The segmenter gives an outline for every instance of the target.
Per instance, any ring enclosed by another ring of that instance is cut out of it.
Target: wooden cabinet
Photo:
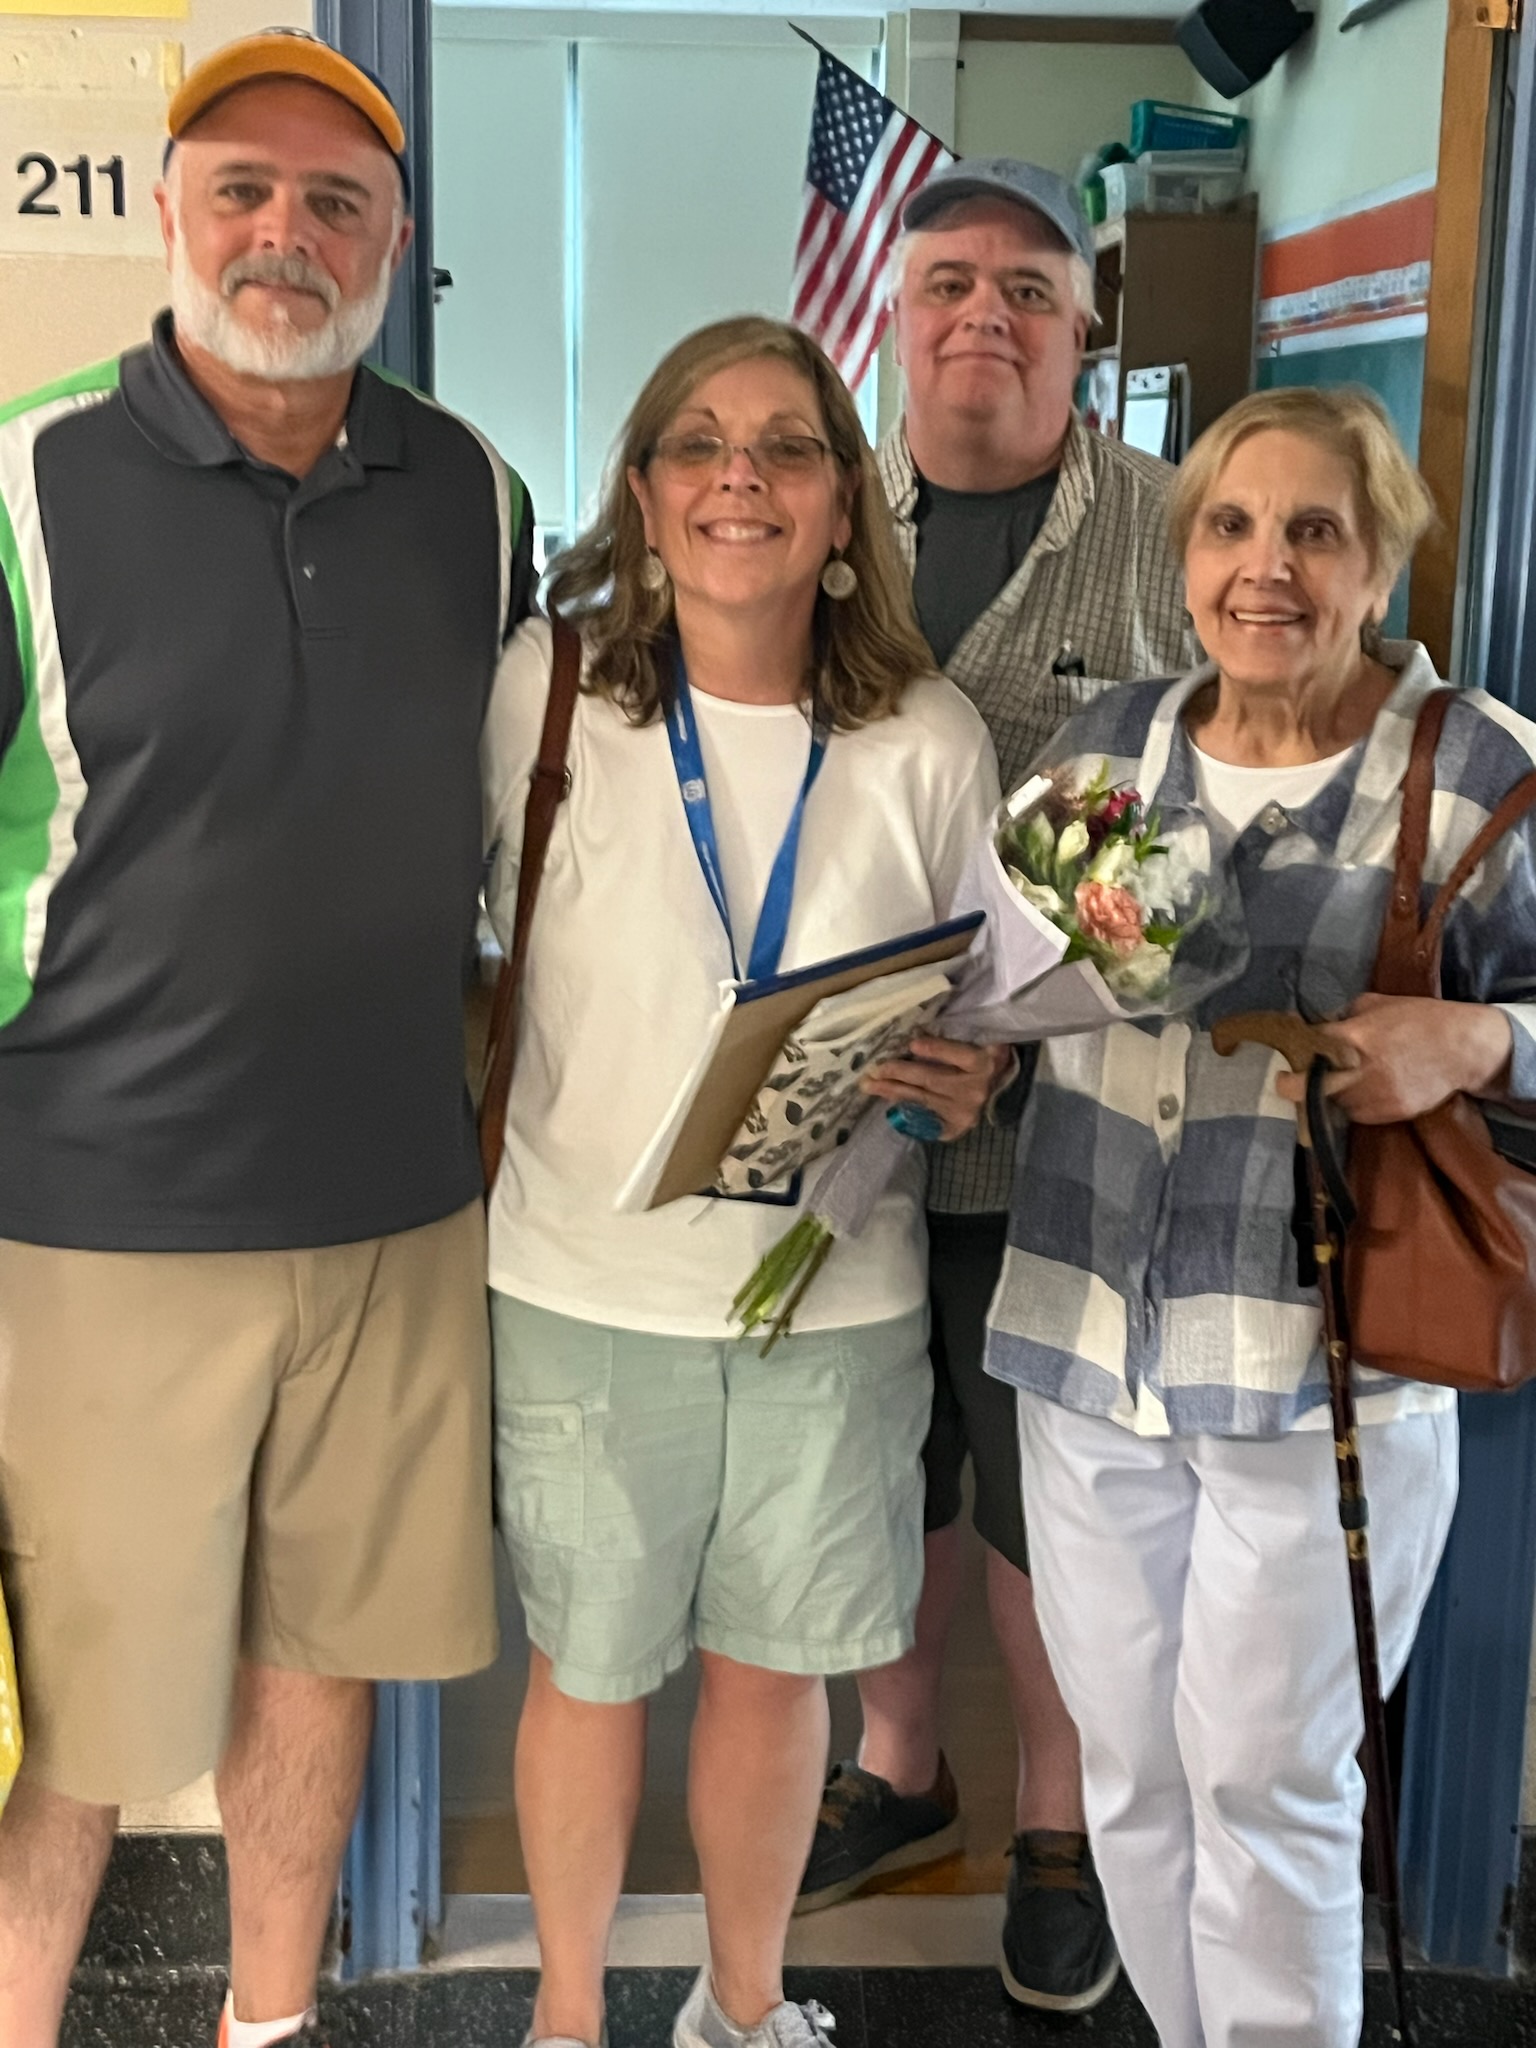
[[[1127,371],[1183,363],[1189,367],[1191,440],[1253,385],[1257,256],[1257,203],[1249,196],[1237,210],[1200,213],[1132,213],[1096,228],[1098,324],[1089,337],[1087,361],[1118,361],[1120,413],[1123,418]]]

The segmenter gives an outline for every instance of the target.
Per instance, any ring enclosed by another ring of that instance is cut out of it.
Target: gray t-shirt
[[[1015,574],[1046,519],[1056,488],[1059,472],[1055,470],[999,493],[950,491],[920,476],[913,516],[918,536],[913,589],[920,624],[938,665],[944,668],[965,634]]]

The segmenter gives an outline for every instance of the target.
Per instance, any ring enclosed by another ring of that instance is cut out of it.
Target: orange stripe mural
[[[1297,333],[1349,326],[1426,310],[1436,195],[1430,189],[1353,212],[1265,244],[1261,259],[1259,338],[1261,346]]]

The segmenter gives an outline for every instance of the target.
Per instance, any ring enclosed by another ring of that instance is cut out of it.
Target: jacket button
[[[1180,1101],[1176,1095],[1170,1093],[1162,1096],[1158,1101],[1157,1110],[1160,1119],[1164,1121],[1173,1121],[1180,1111]]]

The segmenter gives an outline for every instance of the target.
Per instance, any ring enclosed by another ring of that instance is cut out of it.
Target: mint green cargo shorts
[[[910,1647],[923,1567],[921,1448],[932,1408],[926,1308],[877,1324],[791,1336],[762,1360],[758,1341],[709,1341],[636,1332],[575,1320],[493,1292],[498,1513],[533,1642],[552,1662],[555,1685],[574,1699],[619,1704],[654,1692],[696,1645],[751,1666],[799,1674],[830,1674],[887,1664]]]

